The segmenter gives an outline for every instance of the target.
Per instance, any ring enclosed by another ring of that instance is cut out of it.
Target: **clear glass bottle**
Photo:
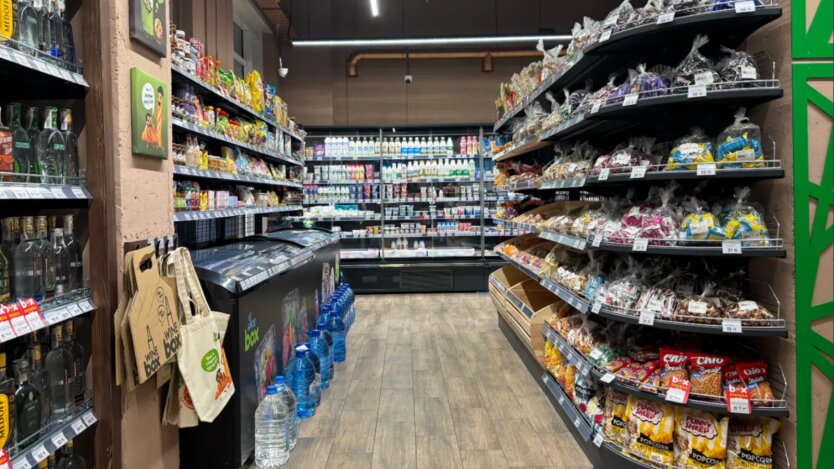
[[[49,376],[47,371],[44,366],[44,362],[42,352],[42,348],[37,334],[33,333],[31,336],[31,341],[29,347],[29,352],[32,363],[29,373],[29,381],[39,392],[41,396],[41,425],[44,426],[48,423],[50,415],[49,382]]]
[[[69,253],[64,240],[63,230],[59,228],[55,228],[52,232],[51,242],[54,255],[55,285],[54,290],[55,296],[60,296],[72,291],[70,280],[71,272]]]
[[[39,52],[38,56],[45,59],[50,55],[49,47],[50,41],[50,29],[48,3],[49,0],[33,0],[34,7],[39,19]]]
[[[68,441],[63,451],[63,456],[58,462],[56,469],[86,469],[87,467],[86,461],[79,455],[74,453],[73,448],[73,440],[68,440]]]
[[[81,404],[85,401],[86,395],[86,380],[85,382],[86,360],[85,349],[79,342],[75,340],[74,327],[74,323],[72,319],[65,323],[66,330],[65,347],[69,350],[72,357],[73,365],[73,383],[71,395],[76,406]]]
[[[37,155],[43,178],[42,182],[50,184],[63,184],[64,180],[64,163],[66,159],[66,144],[64,136],[57,128],[58,115],[56,107],[44,107],[43,129],[40,133],[37,145]]]
[[[66,10],[66,0],[58,0],[58,14],[60,19],[61,31],[61,41],[63,54],[62,57],[62,66],[66,68],[75,69],[76,62],[76,58],[74,42],[74,36],[71,23],[65,16]]]
[[[0,448],[7,449],[14,445],[15,413],[16,413],[14,380],[7,376],[7,357],[5,352],[0,352],[0,421],[6,421],[9,425],[0,425]]]
[[[6,262],[6,266],[3,272],[7,275],[4,279],[0,279],[0,284],[5,280],[8,290],[8,299],[3,293],[3,287],[0,285],[0,302],[6,302],[10,300],[14,290],[14,252],[17,244],[15,240],[17,229],[17,219],[13,217],[4,218],[0,224],[2,231],[2,243],[0,243],[0,254]]]
[[[13,284],[14,288],[13,293],[13,298],[34,298],[39,301],[44,298],[44,264],[39,242],[35,235],[33,217],[22,217],[21,222],[21,239],[19,244],[15,247],[13,265],[15,266]]]
[[[53,327],[52,332],[52,347],[46,357],[46,367],[49,377],[49,394],[52,420],[62,422],[70,415],[74,407],[72,398],[73,378],[73,361],[71,353],[65,346],[63,340],[63,328],[60,324]]]
[[[78,185],[79,169],[78,138],[73,132],[73,122],[71,109],[62,109],[60,117],[60,128],[65,140],[65,146],[64,175],[67,179],[66,184]]]
[[[16,441],[18,445],[24,444],[28,446],[28,444],[34,441],[33,435],[36,435],[41,427],[41,395],[37,388],[29,381],[29,361],[24,358],[14,361],[14,369],[15,375],[18,385],[15,393],[16,417],[16,424],[15,431]]]
[[[63,30],[62,19],[59,14],[58,3],[54,0],[46,0],[48,13],[47,18],[49,25],[49,31],[48,42],[49,48],[48,52],[53,62],[59,63],[62,59],[64,54],[62,42]]]
[[[25,182],[29,181],[28,175],[32,166],[32,162],[36,157],[35,149],[32,145],[27,129],[21,125],[21,106],[19,102],[14,102],[7,105],[8,118],[12,131],[13,140],[14,168],[14,173],[23,174],[15,179],[19,182]]]
[[[13,181],[14,179],[13,172],[14,174],[15,162],[14,157],[13,132],[11,127],[4,125],[3,120],[2,112],[0,112],[0,172],[8,174],[0,175],[0,180],[5,181]]]
[[[13,275],[13,264],[11,259],[6,254],[5,249],[0,250],[0,303],[6,303],[10,301],[12,292],[11,288]],[[6,232],[5,219],[3,226],[3,240],[5,244],[7,234]]]
[[[69,266],[70,272],[69,279],[70,291],[82,288],[84,283],[83,274],[82,249],[79,241],[74,233],[74,215],[65,215],[63,220],[64,243],[67,248],[67,255],[69,259]]]
[[[39,120],[39,109],[35,107],[27,107],[24,112],[23,121],[24,127],[28,134],[31,151],[31,155],[28,174],[37,176],[29,176],[29,182],[42,182],[42,169],[38,157],[37,146],[40,135]]]
[[[47,216],[38,216],[35,221],[36,223],[36,236],[38,240],[40,249],[43,268],[43,283],[44,297],[50,297],[55,295],[56,277],[55,252],[52,245],[49,241],[48,237],[47,220]]]
[[[17,42],[17,47],[20,51],[30,55],[37,55],[40,43],[40,18],[33,2],[24,0],[18,4],[17,25],[15,29],[15,38]]]

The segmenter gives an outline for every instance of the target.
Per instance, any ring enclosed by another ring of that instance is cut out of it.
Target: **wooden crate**
[[[489,291],[494,303],[500,303],[505,311],[507,309],[506,298],[506,292],[511,288],[531,278],[527,275],[511,265],[507,265],[490,274],[489,281]]]
[[[537,281],[531,279],[520,283],[510,288],[505,296],[506,316],[511,322],[513,328],[537,359],[541,362],[544,354],[544,338],[541,331],[543,325],[558,309],[562,302],[552,293],[540,285]]]

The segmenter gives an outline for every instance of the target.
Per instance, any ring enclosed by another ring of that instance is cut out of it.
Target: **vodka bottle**
[[[15,179],[20,182],[25,182],[29,181],[28,174],[32,174],[33,162],[36,158],[35,149],[31,142],[30,137],[27,131],[21,124],[21,110],[20,103],[14,102],[7,106],[9,117],[8,121],[11,127],[12,131],[14,150],[13,148],[14,160],[14,173],[23,174]]]
[[[74,453],[73,444],[73,440],[68,440],[68,441],[63,451],[63,455],[57,464],[56,469],[87,469],[87,462],[79,455]]]
[[[36,225],[36,238],[38,239],[43,268],[43,289],[45,293],[44,297],[48,297],[53,296],[55,292],[56,280],[55,252],[52,245],[47,238],[47,216],[38,216],[35,221]]]
[[[17,25],[15,33],[16,37],[17,47],[20,51],[30,55],[37,55],[40,45],[41,24],[40,26],[41,17],[34,1],[27,1],[23,0],[18,6]]]
[[[69,251],[64,240],[63,230],[59,228],[52,229],[51,243],[53,248],[54,258],[55,283],[54,292],[55,296],[60,296],[65,294],[72,290],[70,281],[71,273]]]
[[[40,132],[37,144],[37,155],[43,178],[42,182],[50,184],[62,184],[64,181],[64,161],[66,161],[66,144],[64,136],[57,128],[57,109],[54,107],[47,107],[44,109],[43,124],[43,130]]]
[[[29,177],[29,182],[41,182],[42,169],[38,158],[37,147],[40,134],[39,121],[39,110],[35,107],[26,107],[24,114],[23,125],[27,132],[31,151],[28,174],[33,175]]]
[[[33,384],[29,382],[29,363],[27,359],[23,358],[14,361],[14,370],[18,386],[15,393],[16,419],[16,426],[15,430],[16,440],[19,445],[25,442],[30,443],[28,440],[40,430],[41,426],[41,402],[42,397],[39,391]]]
[[[0,264],[5,260],[5,265],[0,265],[0,298],[0,303],[8,302],[11,298],[14,291],[14,254],[16,246],[15,236],[17,229],[17,219],[12,217],[2,219],[2,244],[0,244]]]
[[[75,340],[74,328],[74,324],[73,320],[66,321],[65,346],[72,356],[73,368],[71,396],[75,405],[81,405],[86,399],[86,378],[85,374],[86,368],[86,360],[85,349],[79,342]]]
[[[76,64],[76,57],[74,43],[74,36],[71,23],[65,16],[66,6],[66,0],[58,0],[58,14],[60,21],[59,23],[61,28],[61,37],[62,57],[63,61],[62,65],[66,68],[70,68],[74,69]]]
[[[34,5],[39,21],[39,43],[38,47],[39,51],[38,57],[45,58],[50,56],[50,29],[48,4],[49,0],[33,0]]]
[[[60,117],[60,128],[65,140],[66,150],[64,164],[64,175],[67,179],[65,184],[80,184],[77,178],[80,176],[79,171],[78,137],[73,132],[72,128],[73,124],[71,109],[62,109]]]
[[[35,237],[34,222],[33,217],[23,217],[21,224],[21,241],[15,248],[13,263],[15,267],[13,283],[14,287],[13,298],[34,298],[40,301],[44,296],[44,281],[43,260],[39,240]]]
[[[53,420],[62,421],[71,413],[74,401],[72,397],[73,379],[73,360],[70,352],[63,343],[63,327],[59,324],[52,329],[52,347],[46,357],[46,367],[49,377],[49,382],[52,416]]]
[[[32,341],[29,346],[32,365],[29,374],[29,380],[32,384],[39,392],[41,396],[41,425],[45,426],[48,422],[50,415],[49,382],[49,376],[44,366],[44,359],[42,353],[42,347],[36,334],[32,334]]]
[[[84,285],[82,255],[83,250],[78,239],[74,233],[74,219],[73,215],[65,215],[63,220],[64,243],[67,248],[67,255],[69,259],[69,286],[70,290],[75,290],[80,288]]]

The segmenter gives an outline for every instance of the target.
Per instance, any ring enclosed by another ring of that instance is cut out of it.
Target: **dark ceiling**
[[[540,30],[560,34],[568,34],[574,22],[584,16],[601,19],[622,0],[379,0],[380,15],[375,18],[370,15],[370,0],[281,0],[281,7],[290,19],[294,39],[307,38],[323,39],[460,36],[505,35],[518,35],[537,34]]]

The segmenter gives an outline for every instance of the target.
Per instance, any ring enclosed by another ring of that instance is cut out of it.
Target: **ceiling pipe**
[[[407,58],[411,60],[447,60],[478,59],[482,60],[482,72],[490,72],[494,71],[494,60],[501,58],[513,58],[538,59],[542,57],[542,53],[535,50],[513,50],[511,51],[475,51],[467,52],[459,51],[437,52],[356,52],[349,57],[346,63],[346,76],[351,77],[358,77],[358,64],[364,60],[403,60]]]

